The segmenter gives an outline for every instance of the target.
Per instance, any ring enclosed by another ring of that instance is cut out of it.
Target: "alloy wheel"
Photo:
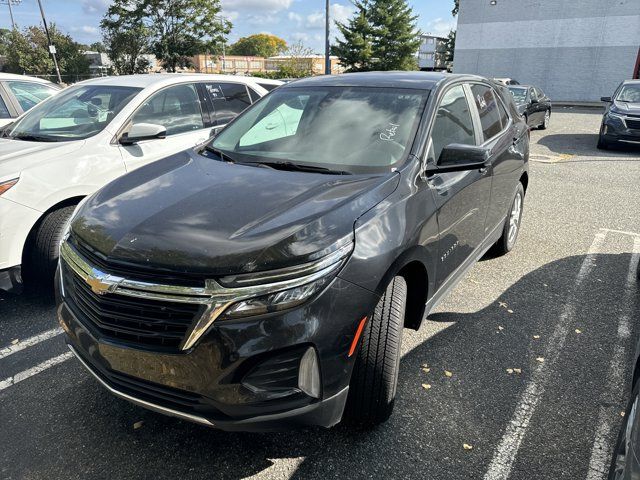
[[[507,240],[510,245],[515,241],[518,231],[521,218],[522,210],[522,194],[518,192],[514,200],[513,206],[509,218],[509,228]]]
[[[544,121],[544,125],[543,123],[545,129],[548,128],[550,121],[550,112],[548,109],[545,113]]]

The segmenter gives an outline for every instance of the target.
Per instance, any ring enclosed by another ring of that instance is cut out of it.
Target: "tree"
[[[228,53],[232,55],[267,57],[271,57],[282,53],[287,49],[287,45],[286,41],[274,35],[268,34],[256,34],[241,38],[229,48]]]
[[[356,10],[354,16],[346,23],[335,22],[343,38],[338,40],[336,45],[332,46],[332,54],[338,57],[342,65],[350,72],[367,71],[372,69],[372,38],[373,30],[368,17],[370,6],[370,0],[355,0],[352,2]]]
[[[311,76],[313,73],[313,51],[310,49],[304,46],[302,42],[297,42],[288,48],[278,68],[278,74],[279,78],[301,78]]]
[[[452,14],[454,17],[457,16],[457,15],[459,11],[459,0],[454,0],[454,7],[452,10]]]
[[[445,62],[447,66],[447,69],[451,71],[454,59],[455,46],[456,38],[456,30],[451,30],[448,35],[446,43]]]
[[[417,16],[405,0],[373,0],[370,17],[370,21],[373,28],[372,53],[375,67],[380,70],[415,70],[417,66],[416,55],[420,45],[420,33],[416,25]]]
[[[106,53],[106,46],[101,42],[93,42],[88,46],[88,50],[93,51],[95,51],[101,53]]]
[[[219,17],[221,9],[220,0],[138,0],[141,4],[142,16],[147,27],[152,32],[152,51],[168,71],[175,72],[178,66],[186,67],[190,64],[189,57],[205,51],[219,53],[220,47],[226,40],[232,26],[230,22]]]
[[[47,35],[42,27],[32,26],[21,31],[12,31],[7,56],[6,70],[17,73],[24,73],[34,75],[52,75],[54,71],[54,65],[49,53]],[[56,48],[59,68],[62,76],[80,76],[88,74],[90,62],[84,55],[84,47],[73,40],[70,36],[59,31],[53,23],[49,28],[52,41]]]
[[[144,23],[141,10],[132,7],[130,0],[115,0],[109,7],[101,23],[102,34],[106,52],[111,60],[115,73],[124,75],[129,74],[145,73],[148,69],[150,63],[143,55],[150,50],[151,40],[151,33]]]
[[[11,38],[11,30],[3,28],[0,28],[0,55],[7,55]]]

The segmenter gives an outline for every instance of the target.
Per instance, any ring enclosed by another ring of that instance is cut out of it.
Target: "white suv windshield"
[[[407,157],[429,92],[425,90],[415,90],[384,88],[344,87],[294,87],[282,89],[277,89],[245,112],[233,123],[221,132],[210,146],[238,161],[268,163],[287,162],[355,173],[368,173],[388,171]]]
[[[113,118],[141,89],[130,87],[88,85],[71,88],[34,107],[21,118],[7,133],[7,137],[30,141],[63,141],[83,139],[94,135],[102,131]]]

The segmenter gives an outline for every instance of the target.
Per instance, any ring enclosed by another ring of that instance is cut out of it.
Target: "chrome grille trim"
[[[71,269],[99,295],[108,293],[152,300],[208,305],[202,315],[194,321],[180,345],[179,349],[184,351],[194,346],[215,320],[230,306],[239,301],[271,294],[280,291],[298,287],[315,281],[338,270],[343,264],[345,259],[353,248],[353,244],[346,245],[315,262],[304,265],[299,269],[303,272],[312,272],[299,277],[257,285],[225,288],[214,279],[206,279],[204,288],[159,284],[132,280],[105,272],[93,266],[65,240],[60,247],[60,260]],[[262,278],[276,278],[273,274],[269,275],[265,273]],[[311,268],[315,264],[316,269]],[[248,274],[242,276],[248,278]]]

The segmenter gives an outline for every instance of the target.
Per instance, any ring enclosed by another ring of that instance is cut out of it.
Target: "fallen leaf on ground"
[[[500,331],[504,330],[504,327],[502,326],[498,326],[498,328]]]
[[[424,367],[422,369],[423,372],[428,373],[430,372],[430,368]]]
[[[425,363],[420,366],[423,368],[428,368],[428,364]]]
[[[515,371],[511,368],[507,368],[506,370],[508,374],[511,374]]]
[[[544,362],[544,358],[542,357],[537,357],[536,360],[537,361],[540,363],[543,363]]]
[[[19,339],[15,339],[11,341],[12,346],[13,345],[17,345],[15,344],[19,343]]]
[[[431,385],[429,384],[422,384],[422,387],[427,390],[430,389],[431,389]]]
[[[138,429],[142,427],[144,423],[143,421],[137,421],[139,422],[135,422],[133,426],[134,429]]]
[[[545,283],[543,283],[543,286],[545,287],[549,286]]]
[[[449,371],[445,370],[444,373],[446,377],[452,377],[453,375],[453,373]]]
[[[579,329],[575,329],[575,333],[577,334],[581,334],[583,332]]]
[[[514,314],[513,310],[509,309],[508,310],[507,309],[508,313],[512,314],[513,312]]]
[[[505,308],[507,308],[507,304],[504,302],[499,302],[499,306]]]
[[[535,339],[539,339],[540,337],[540,335],[533,335],[534,340]]]
[[[623,411],[621,412],[620,413],[621,417],[624,417],[625,416],[625,412]]]
[[[463,445],[464,450],[472,450],[473,448],[473,446],[469,444],[465,443]]]
[[[520,374],[522,373],[522,369],[518,368],[514,368],[513,370],[516,374]]]

